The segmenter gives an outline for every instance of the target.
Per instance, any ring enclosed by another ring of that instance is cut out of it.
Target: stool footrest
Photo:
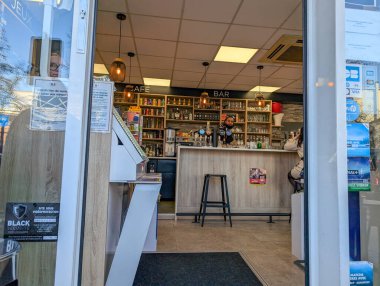
[[[206,204],[206,207],[210,207],[219,208],[228,207],[228,205],[227,204],[223,205],[210,205]]]
[[[225,202],[221,201],[204,201],[206,202],[201,202],[204,203],[219,204],[225,204]]]

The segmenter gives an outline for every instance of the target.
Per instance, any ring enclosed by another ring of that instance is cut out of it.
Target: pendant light
[[[201,64],[205,67],[204,80],[204,90],[201,94],[200,99],[200,104],[201,108],[204,108],[210,105],[209,99],[209,95],[207,91],[206,90],[206,77],[207,71],[209,64],[208,62],[204,62]]]
[[[127,101],[133,101],[134,99],[133,85],[131,85],[131,79],[130,81],[131,75],[131,68],[132,68],[131,64],[131,60],[135,55],[136,54],[132,52],[128,52],[129,62],[129,76],[128,83],[125,87],[124,92],[124,96]]]
[[[126,20],[126,15],[121,13],[117,13],[116,17],[120,22],[120,27],[119,48],[119,57],[114,59],[110,69],[110,77],[112,81],[117,82],[122,82],[125,80],[126,70],[126,66],[121,56],[120,49],[121,51],[121,29],[122,21]]]
[[[258,107],[263,107],[265,105],[263,93],[261,93],[261,73],[264,67],[265,66],[260,65],[256,67],[259,71],[259,91],[256,93],[255,98],[255,99],[257,102]]]

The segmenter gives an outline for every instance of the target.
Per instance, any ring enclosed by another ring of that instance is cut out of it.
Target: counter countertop
[[[268,152],[287,153],[294,153],[297,151],[291,151],[275,149],[256,149],[236,148],[225,148],[207,147],[203,147],[183,146],[179,146],[178,148],[182,149],[180,150],[186,149],[195,150],[193,149],[199,150],[203,150],[222,151],[231,151],[250,152]]]
[[[174,157],[148,157],[148,159],[152,159],[167,160],[175,160],[178,158]]]

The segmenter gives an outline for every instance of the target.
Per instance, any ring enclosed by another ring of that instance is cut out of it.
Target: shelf
[[[202,109],[196,108],[193,110],[198,111],[213,112],[220,112],[220,109]]]
[[[146,128],[144,127],[141,129],[145,130],[160,131],[165,129],[163,128]]]
[[[273,125],[271,126],[273,127],[280,128],[285,126],[279,125],[281,126]]]
[[[231,132],[234,134],[245,134],[245,132]]]
[[[245,124],[245,122],[234,122],[234,124]]]
[[[272,136],[272,141],[282,141],[285,139],[277,138],[273,138]]]
[[[166,118],[164,116],[158,115],[141,115],[144,117],[160,118]]]
[[[223,111],[230,112],[245,112],[245,110],[237,109],[222,109],[222,113]]]
[[[165,108],[165,106],[150,105],[138,105],[142,108]]]
[[[262,135],[272,135],[270,133],[266,133],[252,132],[247,132],[247,134],[251,134]]]
[[[171,104],[167,104],[168,107],[178,107],[187,108],[191,108],[192,110],[193,106],[191,105],[179,105]]]
[[[132,105],[138,105],[138,103],[136,102],[115,102],[112,104],[117,105],[127,105],[125,106]]]
[[[263,124],[269,124],[272,122],[265,122],[253,121],[249,121],[246,123],[250,123]]]
[[[149,141],[147,140],[152,141],[162,141],[165,139],[159,138],[142,138],[142,140],[146,140]]]
[[[271,111],[265,111],[251,110],[247,110],[247,112],[263,113],[271,113]]]
[[[182,120],[170,119],[165,120],[168,122],[175,122],[182,123],[180,122],[195,123],[208,123],[206,122],[215,123],[219,123],[219,121],[203,120]]]

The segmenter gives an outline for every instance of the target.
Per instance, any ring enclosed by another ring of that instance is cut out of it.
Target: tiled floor
[[[188,220],[179,220],[176,222],[172,220],[160,220],[158,231],[158,251],[163,252],[192,252],[196,251],[200,252],[215,251],[236,251],[241,252],[254,269],[261,275],[267,284],[273,286],[293,286],[304,285],[304,272],[292,263],[296,258],[291,255],[291,248],[290,225],[287,221],[276,222],[275,224],[269,224],[264,221],[239,221],[235,219],[232,228],[220,220],[218,221],[207,220],[203,229],[199,224],[195,224]]]

